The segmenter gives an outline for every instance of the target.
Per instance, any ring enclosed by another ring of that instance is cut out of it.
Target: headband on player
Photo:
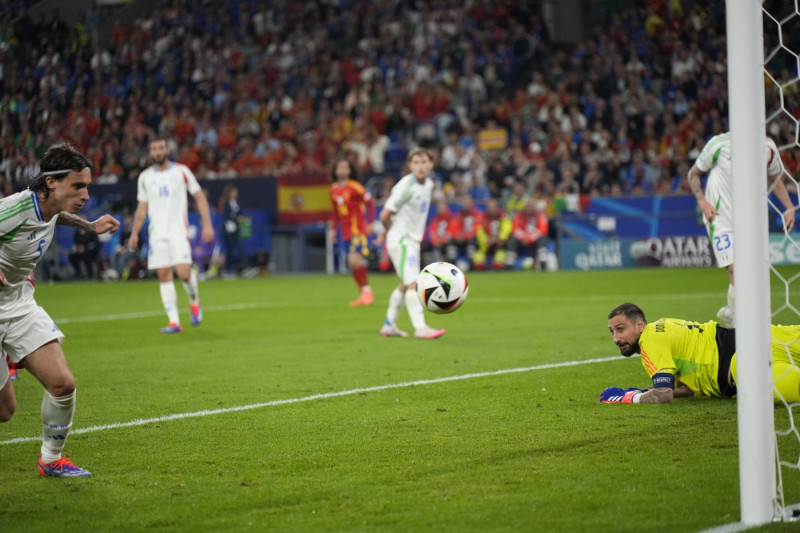
[[[70,169],[61,169],[63,170],[58,170],[43,172],[39,175],[44,176],[51,176],[73,172],[76,170]],[[84,167],[87,168],[89,167]]]

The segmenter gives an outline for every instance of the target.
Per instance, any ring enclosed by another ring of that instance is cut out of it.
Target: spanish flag
[[[478,135],[478,144],[480,150],[498,150],[505,149],[508,145],[508,133],[504,128],[482,129]]]
[[[325,174],[305,175],[292,174],[279,177],[278,182],[278,222],[284,224],[291,224],[320,222],[329,220],[331,216],[330,181]]]

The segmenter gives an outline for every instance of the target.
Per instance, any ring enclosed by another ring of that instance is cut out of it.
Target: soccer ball
[[[417,294],[422,304],[428,311],[439,314],[451,313],[460,307],[466,299],[468,294],[468,284],[464,273],[455,265],[445,262],[436,262],[425,267],[421,272],[416,283]]]

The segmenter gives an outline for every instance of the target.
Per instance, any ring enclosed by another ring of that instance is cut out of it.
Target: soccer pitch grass
[[[606,318],[611,308],[626,300],[641,305],[650,319],[669,316],[709,321],[724,302],[727,284],[724,272],[712,268],[540,273],[468,273],[471,294],[463,307],[453,315],[427,315],[430,326],[447,328],[447,334],[434,342],[378,336],[394,276],[371,275],[377,302],[370,308],[348,308],[356,290],[351,278],[343,276],[274,277],[201,283],[205,320],[199,328],[190,327],[185,292],[178,286],[184,333],[165,337],[157,330],[166,323],[156,282],[39,284],[37,298],[68,336],[63,346],[78,383],[78,408],[66,451],[75,463],[94,472],[91,479],[48,479],[37,475],[42,387],[24,370],[15,384],[19,405],[15,418],[0,427],[0,530],[4,532],[78,531],[566,531],[698,531],[740,520],[736,402],[691,397],[670,406],[598,404],[599,391],[609,386],[645,386],[649,383],[638,358],[623,359],[611,341]],[[800,502],[800,472],[783,470],[787,503]],[[784,438],[780,444],[792,462],[800,455],[798,442]],[[772,524],[758,531],[795,531],[798,524]],[[788,420],[786,410],[776,407],[776,420]],[[399,327],[412,331],[405,310]],[[783,288],[772,286],[776,299]]]

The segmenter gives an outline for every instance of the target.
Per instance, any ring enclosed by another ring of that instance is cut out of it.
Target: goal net
[[[783,181],[796,206],[800,171],[800,7],[797,0],[765,0],[761,6],[763,23],[765,120],[766,132],[777,144],[784,167]],[[796,229],[788,234],[784,229],[783,208],[781,203],[770,190],[767,202],[769,233],[769,275],[771,318],[772,324],[800,324],[800,232]],[[776,469],[776,486],[773,520],[797,520],[800,516],[800,411],[800,404],[788,401],[781,393],[777,382],[794,373],[800,373],[800,368],[793,364],[774,377],[773,388],[777,398],[774,411]],[[791,351],[800,352],[800,340],[781,340],[774,336],[772,342],[777,343],[791,363]],[[728,10],[735,4],[729,0]]]

